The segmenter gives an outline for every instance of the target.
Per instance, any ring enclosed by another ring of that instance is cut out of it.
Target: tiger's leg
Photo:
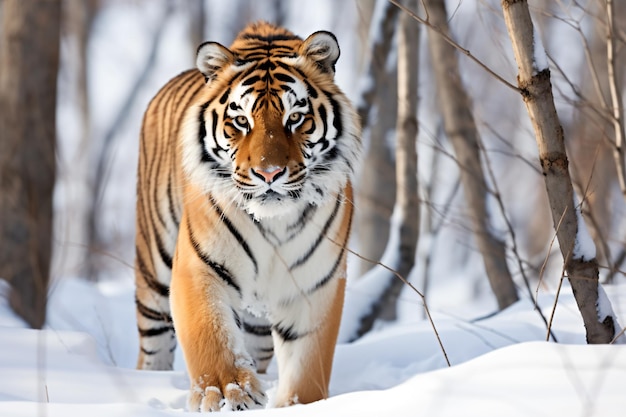
[[[160,232],[146,226],[151,223],[145,220],[142,201],[138,200],[137,212],[138,218],[137,227],[135,273],[136,289],[135,298],[140,350],[137,365],[137,369],[164,370],[169,370],[173,368],[174,353],[176,342],[169,304],[169,284],[171,273],[171,256],[165,248],[156,248],[155,235]],[[176,236],[158,236],[163,245],[173,249]]]
[[[244,332],[244,337],[246,349],[253,358],[258,373],[265,373],[270,362],[273,356],[274,349],[271,329],[271,325],[267,319],[261,317],[257,317],[245,311],[241,314],[241,327]]]
[[[206,256],[197,245],[192,244],[188,226],[182,226],[180,231],[173,268],[170,300],[177,336],[184,355],[191,384],[188,405],[189,411],[220,411],[223,407],[232,410],[239,410],[262,407],[266,401],[261,385],[256,375],[252,359],[245,349],[243,333],[238,326],[239,311],[237,311],[238,297],[235,290],[229,285],[206,264]],[[185,215],[181,224],[186,224]],[[220,269],[220,273],[225,274],[224,269]]]
[[[335,347],[343,305],[345,286],[345,279],[334,279],[326,285],[323,291],[319,291],[310,297],[305,295],[308,299],[297,303],[300,307],[300,318],[285,314],[281,322],[274,324],[273,330],[275,349],[278,363],[279,381],[275,402],[277,407],[288,406],[297,403],[308,403],[328,397],[328,390]],[[310,321],[309,330],[305,330],[304,326],[297,325],[300,320],[306,323]]]

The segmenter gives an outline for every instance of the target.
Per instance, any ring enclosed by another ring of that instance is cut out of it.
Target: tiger
[[[135,302],[139,341],[138,369],[172,370],[175,347],[180,344],[190,383],[187,399],[187,410],[205,412],[287,406],[313,402],[327,397],[345,290],[348,246],[353,213],[353,186],[356,168],[362,154],[361,125],[354,107],[335,82],[336,63],[341,53],[337,39],[330,31],[317,31],[304,40],[290,31],[266,22],[255,22],[242,29],[229,48],[212,41],[198,46],[196,66],[167,82],[147,106],[140,133],[136,214]],[[275,356],[279,379],[270,403],[261,375]]]

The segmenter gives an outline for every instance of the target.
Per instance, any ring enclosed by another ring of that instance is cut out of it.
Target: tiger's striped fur
[[[191,411],[256,408],[265,405],[266,398],[256,373],[264,371],[275,353],[280,377],[274,405],[283,406],[326,398],[343,301],[346,269],[346,249],[353,209],[351,177],[361,152],[360,127],[352,106],[334,82],[334,67],[340,51],[336,39],[330,32],[317,32],[304,40],[283,29],[264,23],[247,26],[228,49],[216,43],[205,43],[198,48],[197,69],[184,72],[165,85],[148,106],[141,133],[137,192],[136,299],[140,344],[138,369],[171,369],[176,340],[181,344],[191,382],[188,406]]]

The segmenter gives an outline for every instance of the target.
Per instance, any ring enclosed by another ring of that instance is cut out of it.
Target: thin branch
[[[426,26],[442,37],[445,41],[468,57],[496,79],[509,88],[521,94],[521,90],[513,84],[509,82],[489,68],[489,67],[473,55],[472,55],[470,51],[464,48],[446,34],[438,27],[431,24],[428,18],[424,19],[420,17],[415,13],[401,4],[396,0],[387,0],[404,12],[409,14],[413,19]]]
[[[604,108],[606,108],[607,104],[603,94],[602,93],[600,78],[594,65],[593,64],[593,60],[591,54],[591,49],[587,41],[587,39],[581,27],[579,22],[572,18],[561,5],[562,10],[570,16],[570,20],[554,15],[550,16],[553,18],[560,21],[574,29],[579,35],[583,46],[583,50],[589,69],[598,99]],[[576,5],[587,14],[591,15],[588,11],[578,5]],[[576,21],[576,24],[569,21]]]
[[[617,273],[621,273],[622,275],[626,275],[626,272],[621,272],[620,267],[626,259],[626,248],[622,248],[620,252],[616,257],[612,267],[609,268],[610,271],[606,278],[605,283],[612,283],[614,278]]]
[[[493,193],[509,233],[512,242],[511,249],[517,262],[519,270],[525,285],[527,292],[535,307],[535,311],[538,313],[555,342],[558,342],[555,335],[550,332],[546,318],[541,310],[538,306],[537,301],[533,296],[529,279],[526,274],[525,270],[517,244],[516,233],[505,209],[502,197],[498,187],[496,177],[489,157],[485,150],[481,139],[478,137],[478,144],[484,156],[484,160],[493,186]]]
[[[551,68],[555,68],[563,78],[566,83],[571,89],[574,94],[578,99],[578,102],[572,98],[565,97],[566,101],[578,108],[586,108],[590,110],[601,119],[608,122],[612,120],[613,117],[607,116],[608,108],[604,107],[601,105],[594,104],[587,98],[567,75],[565,72],[546,50],[546,54],[550,62]],[[584,102],[584,106],[580,105]],[[563,96],[564,92],[562,92]]]
[[[546,337],[546,341],[549,341],[550,335],[552,334],[551,329],[555,314],[557,305],[558,305],[558,301],[563,282],[565,277],[565,269],[566,263],[564,263],[562,268],[561,275],[555,297],[548,324],[547,332]]]
[[[430,313],[425,296],[412,284],[404,277],[396,271],[379,261],[376,261],[363,256],[349,248],[344,244],[325,234],[326,239],[338,246],[344,249],[349,253],[364,261],[376,266],[377,265],[388,271],[410,288],[415,293],[421,298],[426,315],[432,328],[446,362],[449,367],[451,366],[448,356],[433,319]]]
[[[567,210],[568,205],[562,214],[556,227],[554,235],[551,241],[548,249],[548,253],[542,266],[539,275],[539,279],[535,293],[538,299],[539,286],[540,287],[543,281],[543,277],[550,253],[552,252],[552,247],[557,237],[558,232],[565,217]]]

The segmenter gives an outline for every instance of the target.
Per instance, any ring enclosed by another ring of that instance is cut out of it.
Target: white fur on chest
[[[299,222],[304,208],[280,217],[262,219],[258,224],[248,215],[242,212],[232,213],[229,218],[233,225],[244,238],[248,247],[249,254],[240,245],[224,258],[224,263],[231,272],[241,290],[241,307],[258,316],[271,316],[273,311],[283,308],[290,302],[308,294],[313,287],[331,271],[336,258],[336,244],[327,237],[334,235],[341,222],[340,212],[334,199],[321,206],[317,206],[307,218],[306,222]],[[256,269],[250,259],[250,252],[256,263]],[[324,231],[326,224],[331,225]]]

